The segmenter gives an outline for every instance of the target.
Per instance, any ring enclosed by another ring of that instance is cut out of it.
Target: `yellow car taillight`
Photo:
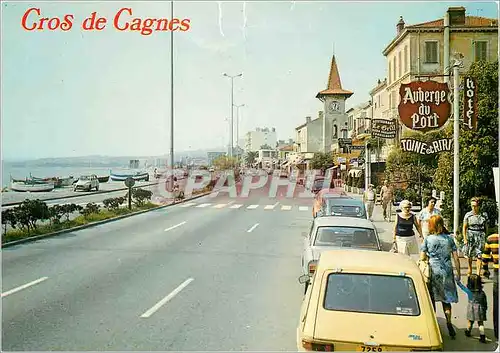
[[[302,343],[302,347],[307,351],[320,351],[333,352],[334,350],[334,345],[332,344],[317,343],[313,341],[305,340],[303,338]]]
[[[311,275],[314,274],[315,271],[317,267],[317,263],[316,261],[312,261],[308,263],[310,264],[308,266],[309,270],[309,274]]]

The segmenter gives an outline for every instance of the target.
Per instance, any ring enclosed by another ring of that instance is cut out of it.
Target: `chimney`
[[[465,16],[466,9],[463,7],[449,7],[447,11],[449,16],[449,22],[450,26],[463,25],[465,25],[465,20],[466,14]]]
[[[324,115],[323,111],[318,111],[318,118],[321,119],[323,118],[323,113]]]
[[[402,16],[400,16],[399,23],[398,21],[396,28],[397,26],[397,35],[399,36],[400,34],[403,30],[405,26],[405,23]]]
[[[275,128],[272,128],[272,132],[275,132],[276,131]]]
[[[306,123],[310,123],[311,121],[311,117],[307,116],[306,119]]]

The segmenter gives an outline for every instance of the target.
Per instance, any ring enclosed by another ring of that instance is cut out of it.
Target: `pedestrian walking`
[[[456,245],[452,237],[445,230],[443,217],[434,214],[429,220],[429,236],[425,238],[421,247],[420,259],[429,262],[430,269],[430,287],[432,294],[433,302],[441,302],[443,310],[445,314],[449,336],[455,339],[456,333],[451,321],[452,313],[452,308],[451,303],[458,303],[458,295],[455,281],[459,281],[461,276],[460,265]],[[455,275],[452,264],[452,258],[455,265]]]
[[[468,326],[465,330],[465,334],[467,337],[471,337],[471,333],[474,323],[477,322],[480,334],[480,342],[486,343],[486,339],[484,327],[484,323],[487,319],[487,298],[485,293],[483,290],[483,284],[480,276],[473,274],[468,277],[467,284],[468,294],[469,298],[468,299],[467,314]]]
[[[418,253],[418,247],[413,227],[415,226],[420,237],[423,238],[421,230],[416,220],[416,216],[411,211],[412,203],[406,199],[400,202],[401,210],[400,214],[396,214],[393,231],[393,243],[395,243],[397,248],[397,252],[409,255]]]
[[[437,200],[435,197],[429,197],[426,202],[427,206],[420,211],[417,217],[417,220],[422,230],[422,233],[425,239],[429,233],[428,230],[428,222],[431,216],[436,215],[441,215],[441,211],[436,208],[435,207]]]
[[[480,204],[479,198],[471,198],[471,211],[467,212],[464,217],[463,226],[463,236],[464,250],[463,248],[464,255],[468,260],[468,276],[472,275],[472,263],[475,258],[476,261],[476,271],[479,276],[481,268],[481,260],[482,252],[484,248],[486,239],[488,218],[487,214],[485,213],[480,214],[479,208]]]
[[[497,341],[498,341],[498,281],[499,274],[498,272],[499,266],[499,234],[493,234],[487,237],[484,249],[482,253],[483,275],[486,279],[490,277],[489,267],[489,263],[492,262],[493,264],[493,318],[494,334]]]
[[[383,185],[381,189],[380,196],[382,204],[384,221],[385,220],[390,222],[392,217],[392,205],[394,198],[394,192],[393,188],[389,184],[387,180],[385,180]]]
[[[374,185],[373,184],[369,184],[367,189],[363,194],[363,200],[370,220],[372,220],[373,211],[375,203],[376,194],[374,188],[373,190]]]

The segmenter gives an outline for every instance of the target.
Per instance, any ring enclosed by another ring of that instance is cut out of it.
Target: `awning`
[[[350,171],[349,169],[348,175],[353,176],[351,177],[356,177],[356,178],[360,176],[362,174],[362,170],[352,169]]]
[[[329,168],[325,169],[328,170],[332,170],[340,167],[338,166],[340,165],[336,165],[334,166],[333,166]]]

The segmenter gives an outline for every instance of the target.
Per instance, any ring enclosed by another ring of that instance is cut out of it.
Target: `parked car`
[[[350,196],[345,196],[341,197],[330,197],[322,198],[322,202],[320,208],[316,213],[315,217],[327,216],[350,217],[369,219],[365,206],[361,199],[349,197]]]
[[[93,174],[91,175],[86,175],[80,176],[78,180],[74,185],[74,191],[81,190],[91,191],[94,187],[97,192],[99,189],[99,181],[97,175]]]
[[[304,275],[299,278],[299,283],[311,282],[303,300],[297,332],[297,347],[299,351],[355,351],[372,352],[395,351],[443,351],[443,341],[427,287],[422,274],[414,260],[407,256],[395,253],[340,249],[323,252],[313,276]]]
[[[316,213],[322,208],[323,202],[326,199],[333,198],[348,197],[348,195],[343,190],[339,189],[323,189],[316,194],[313,202],[312,211],[313,218],[316,217]]]
[[[325,216],[314,219],[309,233],[304,232],[303,249],[301,261],[302,265],[302,274],[309,275],[314,273],[318,261],[322,252],[338,248],[343,248],[362,249],[372,251],[383,251],[377,230],[373,223],[366,219],[346,217]],[[305,289],[306,291],[309,283],[305,283]]]

